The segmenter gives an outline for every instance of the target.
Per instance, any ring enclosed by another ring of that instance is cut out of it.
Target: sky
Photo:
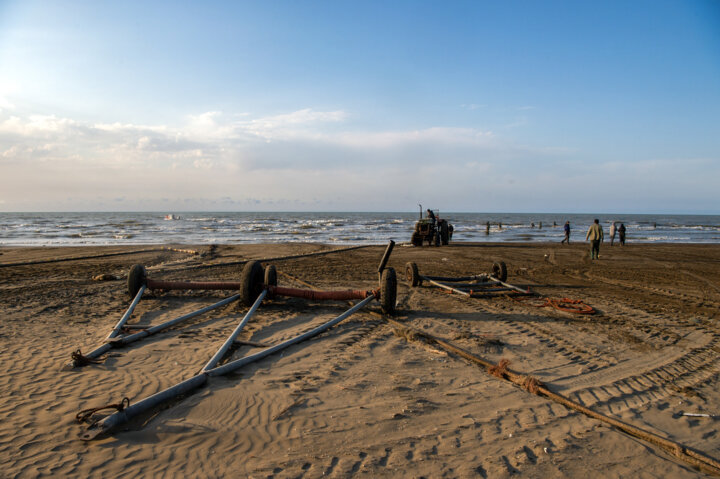
[[[0,211],[416,211],[418,203],[450,212],[670,213],[720,214],[720,2],[709,0],[576,2],[572,1],[206,1],[70,1],[0,0]]]

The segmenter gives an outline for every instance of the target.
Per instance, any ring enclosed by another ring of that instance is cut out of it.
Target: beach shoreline
[[[489,375],[475,365],[431,345],[408,341],[380,316],[377,302],[320,336],[209,383],[204,388],[130,423],[107,437],[88,444],[77,439],[82,427],[73,421],[78,410],[128,399],[134,402],[197,373],[247,311],[234,303],[128,347],[115,349],[101,363],[70,371],[62,370],[76,349],[86,352],[99,345],[130,303],[125,284],[130,265],[145,264],[149,276],[173,280],[237,280],[247,260],[273,258],[283,286],[303,287],[300,281],[324,289],[371,289],[377,285],[377,266],[386,245],[366,245],[350,249],[317,242],[231,245],[0,247],[0,299],[5,315],[0,331],[0,355],[9,369],[0,382],[0,460],[8,477],[166,474],[205,477],[239,476],[262,477],[420,477],[502,477],[520,473],[528,477],[575,477],[599,469],[606,476],[704,477],[702,473],[660,449]],[[720,448],[712,418],[682,414],[720,414],[717,373],[720,369],[720,244],[602,244],[598,261],[590,261],[587,242],[558,242],[455,243],[441,248],[396,246],[388,264],[398,272],[398,321],[447,340],[490,361],[510,360],[511,369],[536,377],[548,387],[602,413],[633,424],[719,459]],[[543,297],[580,299],[597,310],[595,316],[576,315],[503,297],[466,299],[425,285],[413,288],[404,279],[405,263],[413,260],[423,274],[459,276],[489,272],[495,261],[507,263],[508,281]],[[249,343],[274,344],[345,311],[347,303],[278,298],[263,304],[239,337]],[[154,324],[220,300],[232,292],[156,292],[140,302],[130,324]],[[257,352],[258,348],[247,344],[232,348],[233,359]]]

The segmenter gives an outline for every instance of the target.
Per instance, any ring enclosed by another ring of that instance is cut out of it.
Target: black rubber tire
[[[441,241],[442,245],[448,245],[449,243],[449,236],[448,225],[447,221],[442,220],[440,227],[440,233]]]
[[[420,277],[417,265],[415,262],[407,262],[405,268],[405,278],[407,282],[411,284],[412,287],[417,287],[422,283],[422,279]]]
[[[507,280],[507,269],[506,264],[502,261],[493,263],[492,273],[491,276],[503,282]]]
[[[127,282],[128,292],[131,298],[136,298],[135,297],[142,286],[146,284],[147,274],[144,266],[139,264],[134,264],[131,268],[129,272]]]
[[[381,296],[380,301],[382,311],[386,314],[390,315],[394,314],[397,295],[397,280],[394,268],[389,267],[384,269],[381,278],[380,292]]]
[[[422,237],[418,233],[414,232],[411,237],[411,244],[414,246],[422,246]]]
[[[242,303],[246,306],[252,306],[255,301],[260,294],[263,288],[264,272],[262,265],[257,261],[250,261],[245,266],[242,272],[240,293]]]
[[[277,273],[276,269],[274,265],[268,265],[264,271],[264,284],[268,286],[277,286],[278,283],[277,278]]]

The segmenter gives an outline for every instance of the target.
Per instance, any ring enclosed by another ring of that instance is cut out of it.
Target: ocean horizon
[[[385,243],[391,239],[397,242],[408,242],[420,212],[174,212],[54,212],[0,213],[0,246],[71,246],[165,244],[219,244],[305,242],[348,245]],[[448,220],[454,227],[453,242],[559,242],[563,237],[563,226],[566,220],[571,224],[571,241],[583,241],[587,230],[594,218],[598,218],[608,237],[611,222],[622,223],[627,227],[627,243],[720,243],[720,215],[642,214],[510,213],[461,213],[440,211],[439,216]]]

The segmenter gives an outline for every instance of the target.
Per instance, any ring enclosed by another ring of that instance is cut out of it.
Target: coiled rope
[[[130,401],[128,397],[124,397],[120,403],[110,404],[105,405],[100,407],[90,408],[82,410],[76,414],[76,422],[81,423],[86,422],[92,416],[97,412],[108,409],[114,409],[119,412],[130,406]],[[98,421],[92,421],[91,426],[95,424]]]
[[[74,363],[78,366],[83,366],[91,364],[99,364],[103,363],[103,360],[90,358],[82,354],[80,349],[78,349],[72,353],[71,357]]]

